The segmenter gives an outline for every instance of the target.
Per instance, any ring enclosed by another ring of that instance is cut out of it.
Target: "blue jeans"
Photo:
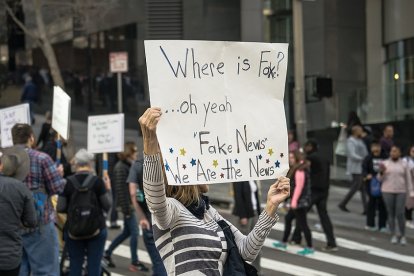
[[[82,268],[85,261],[85,255],[87,258],[87,271],[89,276],[101,276],[101,262],[103,255],[105,243],[107,235],[107,229],[102,229],[98,235],[92,238],[84,240],[74,240],[69,237],[66,230],[64,234],[65,238],[66,246],[68,250],[70,262],[70,276],[77,276],[82,275]]]
[[[127,219],[124,215],[124,222],[123,231],[114,239],[109,247],[105,252],[106,255],[111,256],[113,251],[124,241],[130,236],[131,263],[135,263],[138,262],[137,248],[138,246],[138,237],[139,233],[136,216],[134,212],[132,212],[132,213]]]
[[[153,275],[156,276],[167,276],[167,273],[162,260],[158,251],[156,247],[153,235],[153,233],[152,229],[143,229],[143,237],[146,248],[149,255],[151,259],[153,266]]]
[[[28,234],[22,235],[23,247],[23,254],[19,276],[25,276],[31,275],[36,276],[42,275],[59,276],[59,245],[55,228],[54,223],[50,222],[49,224],[43,225],[35,231]]]

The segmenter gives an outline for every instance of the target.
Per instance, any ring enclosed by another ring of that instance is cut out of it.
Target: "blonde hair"
[[[174,186],[166,184],[166,196],[174,198],[180,202],[185,206],[188,206],[194,203],[197,204],[199,203],[201,195],[202,194],[199,187],[200,186],[194,185]]]
[[[135,152],[137,152],[137,147],[135,143],[130,141],[129,141],[124,144],[124,151],[120,153],[118,153],[118,158],[121,160],[126,160],[131,157],[132,157]]]

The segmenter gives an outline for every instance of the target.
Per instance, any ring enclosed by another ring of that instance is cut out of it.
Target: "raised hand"
[[[286,198],[290,195],[290,179],[286,177],[280,177],[269,189],[267,198],[266,211],[270,216],[274,216],[278,207],[280,203],[284,202]]]
[[[141,127],[143,137],[144,147],[144,152],[149,155],[156,154],[159,152],[158,139],[157,141],[156,131],[157,125],[160,119],[161,115],[161,109],[156,107],[152,107],[147,109],[143,115],[138,120]]]

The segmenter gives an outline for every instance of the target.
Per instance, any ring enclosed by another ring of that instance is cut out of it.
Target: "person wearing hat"
[[[36,215],[34,205],[33,198],[29,190],[22,182],[29,172],[29,156],[23,149],[14,147],[6,149],[0,149],[0,222],[0,275],[7,276],[15,276],[19,275],[20,266],[22,255],[22,239],[19,233],[20,226],[33,227],[36,225]]]
[[[37,227],[31,228],[26,228],[21,230],[23,245],[23,254],[20,271],[20,276],[35,275],[59,275],[59,246],[56,229],[54,224],[56,219],[55,211],[51,203],[51,196],[62,193],[66,182],[63,178],[63,170],[62,166],[57,167],[55,163],[50,156],[34,149],[35,145],[35,140],[33,131],[30,125],[18,123],[12,127],[12,134],[13,144],[18,148],[24,149],[27,153],[29,157],[29,171],[23,182],[33,195],[37,217]]]
[[[111,192],[111,184],[109,178],[101,178],[93,175],[93,169],[94,154],[88,153],[85,149],[81,149],[74,155],[75,175],[69,177],[63,193],[58,197],[57,211],[60,213],[67,213],[68,217],[65,227],[64,234],[64,238],[68,250],[70,262],[70,276],[82,275],[82,270],[85,257],[87,258],[87,269],[88,275],[101,275],[101,261],[103,257],[104,249],[107,233],[104,212],[108,212],[111,207],[112,201]],[[84,202],[85,197],[80,197],[81,190],[86,191],[94,193],[91,201]],[[77,206],[82,210],[80,216],[92,215],[86,220],[86,224],[82,224],[76,212]],[[86,234],[86,228],[90,229],[90,225],[96,225],[93,232]],[[88,205],[79,205],[82,202]],[[82,209],[86,207],[89,209]]]

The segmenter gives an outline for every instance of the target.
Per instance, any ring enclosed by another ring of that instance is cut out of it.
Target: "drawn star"
[[[283,158],[284,156],[284,154],[282,153],[280,153],[280,157]]]
[[[266,164],[269,164],[270,162],[270,160],[268,159],[266,159]]]
[[[261,160],[262,159],[262,155],[261,154],[257,157]]]
[[[166,172],[167,171],[171,170],[170,169],[168,162],[166,160],[165,165]]]
[[[268,153],[271,157],[273,154],[274,153],[272,148],[269,148]]]
[[[186,152],[184,148],[180,149],[180,155],[185,156]]]
[[[280,168],[280,162],[277,160],[275,163],[275,167],[278,168]]]
[[[196,164],[196,160],[192,158],[191,162],[190,162],[192,166],[195,166]]]
[[[238,162],[238,159],[236,159],[234,160],[235,164],[238,164],[239,160]]]
[[[170,148],[169,151],[171,154],[174,152],[173,148]]]
[[[220,175],[221,178],[224,178],[224,174],[222,172]]]
[[[185,171],[186,168],[186,165],[184,164],[183,163],[182,167]]]
[[[217,160],[213,160],[213,166],[216,168],[218,165],[218,161]]]

